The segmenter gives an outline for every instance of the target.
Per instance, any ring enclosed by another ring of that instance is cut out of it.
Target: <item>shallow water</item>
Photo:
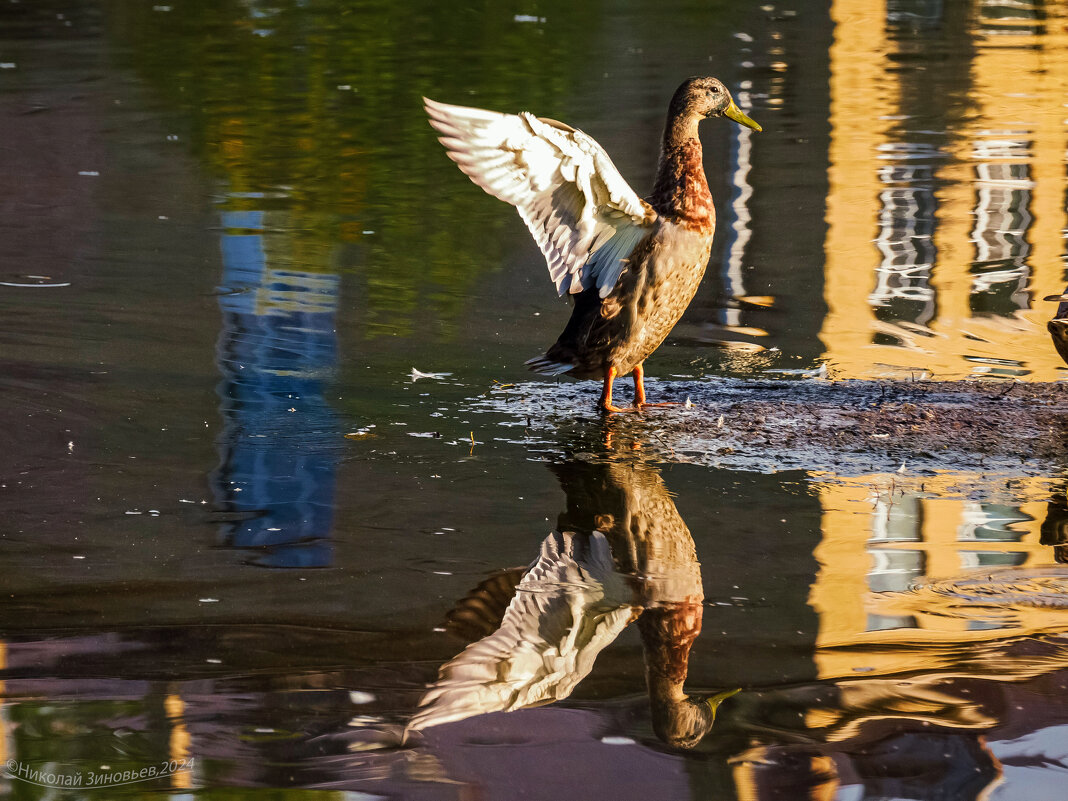
[[[715,403],[742,405],[768,381],[815,404],[842,379],[1059,381],[1064,367],[1044,328],[1065,285],[1068,14],[1061,4],[909,1],[770,4],[494,4],[21,0],[0,3],[0,176],[0,593],[0,791],[15,798],[47,797],[66,784],[82,796],[146,795],[395,798],[1062,798],[1068,755],[1065,460],[1009,440],[993,459],[974,449],[925,449],[900,460],[881,431],[848,452],[830,440],[792,450],[773,436],[801,418],[769,415],[766,438]],[[521,365],[555,339],[567,316],[517,215],[471,185],[445,157],[422,113],[420,96],[560,118],[594,135],[640,194],[650,187],[665,100],[682,76],[713,72],[765,131],[707,122],[702,133],[720,229],[704,285],[681,323],[648,364],[651,392],[697,405],[605,420],[593,413],[595,385],[534,380]]]

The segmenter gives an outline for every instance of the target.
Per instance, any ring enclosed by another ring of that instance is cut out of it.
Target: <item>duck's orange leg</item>
[[[642,364],[638,364],[633,371],[633,376],[635,396],[635,405],[639,407],[646,405],[646,395],[644,387],[644,370]]]
[[[644,373],[643,364],[640,363],[634,367],[633,374],[635,393],[635,405],[636,409],[652,406],[661,406],[680,405],[676,402],[670,402],[648,403],[646,400],[646,395],[644,387]]]
[[[616,367],[612,366],[606,370],[599,405],[602,411],[609,413],[630,412],[636,410],[632,408],[624,408],[613,405],[612,400],[612,393],[613,383],[617,375]]]

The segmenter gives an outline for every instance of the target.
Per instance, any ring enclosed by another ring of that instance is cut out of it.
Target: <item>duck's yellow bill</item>
[[[735,695],[741,691],[741,687],[721,692],[705,700],[712,712],[712,717],[714,721],[719,706],[727,699]]]
[[[757,131],[762,131],[762,127],[740,110],[732,99],[729,106],[724,112],[725,115],[738,123]]]

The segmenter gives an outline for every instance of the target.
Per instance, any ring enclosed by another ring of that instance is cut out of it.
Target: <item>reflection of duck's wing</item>
[[[461,638],[468,644],[487,636],[499,628],[507,608],[515,594],[517,587],[529,568],[525,567],[501,569],[487,577],[455,604],[446,616],[446,629],[452,634]]]
[[[632,618],[634,610],[627,600],[625,584],[614,570],[611,551],[604,535],[580,536],[568,532],[551,534],[542,544],[540,556],[521,581],[497,631],[470,646],[440,669],[439,677],[421,701],[422,708],[409,723],[409,732],[494,711],[509,711],[563,699],[589,673],[599,652],[615,639]]]

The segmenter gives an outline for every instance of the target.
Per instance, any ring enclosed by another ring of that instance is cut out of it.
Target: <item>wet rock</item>
[[[1016,475],[1052,475],[1068,464],[1068,393],[1062,384],[982,381],[946,382],[820,381],[714,379],[702,381],[648,382],[650,395],[659,400],[692,400],[693,407],[672,406],[604,419],[593,408],[596,395],[587,383],[531,383],[495,395],[481,403],[482,409],[531,419],[527,442],[551,421],[558,430],[564,417],[574,427],[624,428],[669,459],[765,472],[799,469],[853,475],[874,471],[897,471],[904,461],[907,472],[945,471]],[[559,432],[544,444],[560,443]]]

